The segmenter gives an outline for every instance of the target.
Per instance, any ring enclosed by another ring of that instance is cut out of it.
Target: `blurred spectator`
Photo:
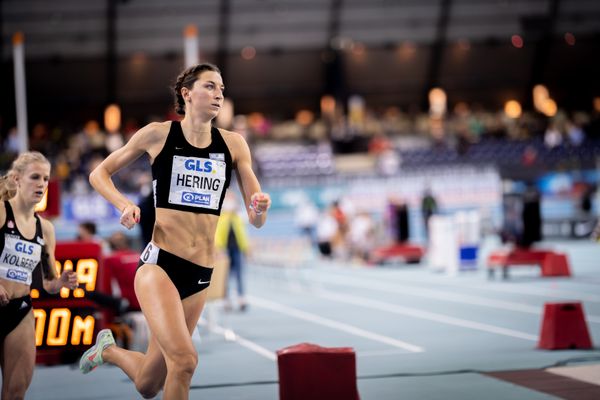
[[[598,221],[592,232],[590,236],[590,239],[594,241],[600,241],[600,220],[598,220]]]
[[[368,151],[370,154],[377,155],[381,154],[393,148],[392,144],[388,138],[382,133],[378,133],[373,136],[369,142],[368,147]]]
[[[97,228],[95,223],[91,221],[85,221],[78,224],[78,233],[76,239],[79,241],[85,241],[83,242],[92,241],[96,241],[100,239],[96,237],[97,232]]]
[[[505,195],[503,199],[503,211],[504,217],[503,226],[500,233],[501,237],[503,243],[518,243],[523,233],[523,202],[521,197],[516,195]]]
[[[225,310],[231,310],[231,294],[230,285],[232,280],[235,279],[236,283],[238,303],[241,311],[247,310],[247,303],[245,297],[245,282],[244,259],[249,249],[249,243],[246,230],[245,220],[239,214],[239,206],[237,198],[234,192],[228,191],[225,197],[220,217],[219,217],[215,234],[215,245],[217,249],[225,251],[229,260],[229,276],[227,282],[225,291],[226,297]]]
[[[589,184],[585,184],[582,192],[580,201],[579,205],[579,209],[582,215],[587,217],[587,216],[591,215],[592,209],[592,202],[594,197],[595,191],[595,187]]]
[[[330,258],[333,256],[333,246],[337,243],[339,235],[339,225],[336,218],[334,216],[334,212],[333,205],[323,212],[319,218],[316,229],[316,237],[319,250],[323,257]]]
[[[387,208],[386,219],[386,223],[388,227],[388,231],[391,237],[393,243],[402,243],[407,242],[410,236],[409,227],[409,219],[408,206],[401,198],[391,197]]]
[[[534,165],[537,159],[538,154],[537,151],[534,146],[528,145],[524,150],[524,151],[522,155],[521,161],[524,166],[530,166]]]
[[[71,138],[70,147],[74,149],[83,162],[87,162],[90,157],[94,154],[96,154],[103,158],[107,155],[105,144],[105,133],[101,131],[98,122],[94,120],[89,120],[84,126],[82,130]]]
[[[368,212],[363,211],[358,213],[350,222],[350,228],[348,236],[351,255],[356,258],[362,261],[368,261],[370,252],[373,250],[375,243],[375,226],[372,217]]]
[[[399,171],[402,160],[398,152],[393,149],[388,149],[380,154],[377,161],[377,170],[384,176],[394,176]]]
[[[29,147],[31,150],[38,151],[43,154],[49,154],[51,147],[50,148],[51,143],[49,139],[49,133],[46,124],[38,123],[33,126],[30,137],[29,143]]]
[[[88,242],[95,242],[101,245],[104,254],[108,254],[110,252],[110,248],[107,242],[97,235],[97,227],[95,223],[91,221],[84,221],[79,223],[78,228],[78,232],[76,238],[77,241]]]
[[[580,146],[584,142],[585,138],[585,134],[582,128],[575,122],[567,121],[567,136],[569,143],[573,146]]]
[[[315,244],[316,242],[315,233],[316,227],[319,217],[317,208],[310,199],[307,198],[300,201],[296,207],[295,211],[294,220],[295,224],[303,235],[308,238],[311,244]]]
[[[121,231],[116,231],[108,238],[107,242],[109,246],[111,254],[121,251],[129,251],[139,254],[134,251],[129,237]]]
[[[120,148],[124,145],[124,140],[122,134],[119,132],[110,132],[106,138],[105,147],[108,153],[111,153],[116,150]]]
[[[348,214],[347,210],[343,208],[340,201],[334,201],[331,206],[331,213],[336,221],[338,226],[338,230],[341,236],[344,237],[348,231],[349,227],[347,214]]]
[[[429,221],[432,215],[436,214],[438,210],[437,202],[430,188],[428,186],[424,192],[421,201],[421,211],[422,213],[426,236],[429,237]]]
[[[6,152],[11,153],[15,155],[19,153],[19,140],[18,131],[16,127],[11,129],[10,129],[4,143],[4,148]]]
[[[536,187],[532,184],[529,184],[523,196],[523,209],[522,213],[523,227],[523,233],[519,245],[525,247],[529,247],[534,243],[542,240],[540,199],[540,194]]]
[[[553,120],[548,126],[545,132],[544,137],[544,143],[548,149],[552,149],[557,147],[561,145],[563,141],[562,134],[557,125]]]

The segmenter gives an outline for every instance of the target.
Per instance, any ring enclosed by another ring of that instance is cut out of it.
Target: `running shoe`
[[[108,347],[115,344],[114,338],[110,329],[103,329],[97,334],[96,343],[83,354],[80,360],[79,366],[82,373],[86,374],[103,364],[102,352]]]

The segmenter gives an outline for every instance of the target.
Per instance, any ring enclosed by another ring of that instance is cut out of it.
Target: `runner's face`
[[[36,204],[42,200],[44,194],[47,189],[50,175],[50,167],[48,164],[39,162],[34,162],[29,164],[22,175],[17,176],[17,185],[19,194],[28,203]]]
[[[212,71],[203,71],[197,81],[195,81],[191,91],[189,91],[189,97],[192,107],[199,111],[208,113],[213,118],[217,116],[223,104],[224,94],[224,87],[221,76],[219,73]]]

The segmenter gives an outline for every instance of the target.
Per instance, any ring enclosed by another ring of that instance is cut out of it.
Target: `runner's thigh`
[[[154,264],[146,264],[139,269],[135,278],[135,290],[143,313],[149,325],[153,340],[157,342],[166,357],[183,352],[194,351],[183,304],[175,287],[164,270]],[[190,312],[196,309],[192,307]]]
[[[3,347],[3,385],[22,385],[29,386],[35,365],[35,359],[36,353],[35,340],[34,319],[33,312],[30,311],[14,330],[5,337]]]

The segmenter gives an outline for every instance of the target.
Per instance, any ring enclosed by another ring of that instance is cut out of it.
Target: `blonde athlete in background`
[[[43,288],[50,293],[57,293],[63,286],[72,289],[77,288],[77,276],[75,272],[66,270],[57,278],[56,268],[49,268],[55,265],[55,238],[54,227],[49,221],[39,217],[34,210],[36,205],[42,198],[48,186],[50,171],[50,162],[39,152],[26,152],[20,154],[13,164],[7,175],[0,177],[0,368],[2,372],[2,400],[15,399],[23,399],[32,378],[36,352],[34,318],[31,304],[30,289],[34,269],[41,265],[43,274]]]
[[[118,365],[130,378],[144,398],[151,398],[164,388],[163,399],[187,399],[192,376],[199,360],[191,338],[205,303],[213,266],[215,229],[232,171],[235,170],[250,222],[257,228],[265,223],[267,211],[271,203],[269,195],[262,192],[258,181],[251,168],[251,156],[246,141],[238,134],[212,127],[211,122],[217,115],[223,103],[223,82],[218,68],[210,64],[200,64],[187,69],[179,76],[175,86],[176,111],[185,116],[181,122],[171,121],[149,124],[138,131],[125,146],[109,155],[90,175],[90,182],[95,189],[122,212],[121,223],[129,229],[140,221],[140,209],[116,189],[111,179],[112,175],[147,152],[152,164],[156,217],[152,240],[141,254],[139,267],[135,279],[135,291],[152,334],[146,354],[133,352],[116,347],[109,330],[101,331],[94,346],[82,356],[80,367],[85,374],[104,362]]]

